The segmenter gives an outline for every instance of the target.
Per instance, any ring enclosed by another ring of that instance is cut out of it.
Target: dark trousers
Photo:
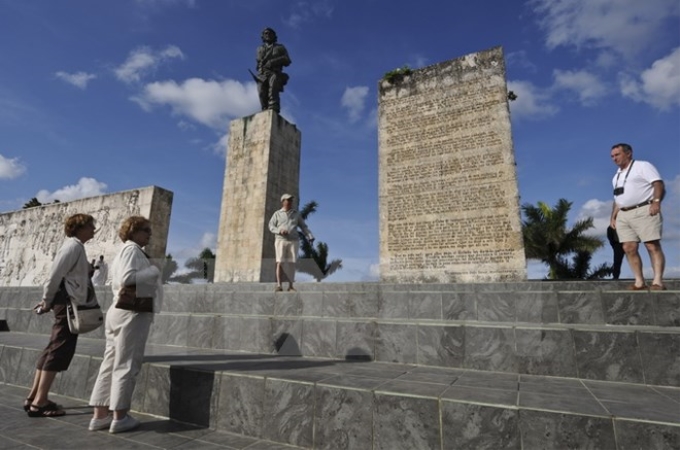
[[[614,279],[619,279],[619,275],[620,275],[623,258],[625,254],[623,247],[621,243],[615,243],[617,244],[612,244],[612,248],[614,253],[614,257],[612,269],[612,274]]]
[[[67,313],[68,295],[62,284],[53,302],[54,321],[49,342],[36,363],[36,369],[46,371],[53,371],[57,372],[67,370],[75,353],[78,335],[70,332],[67,320]]]

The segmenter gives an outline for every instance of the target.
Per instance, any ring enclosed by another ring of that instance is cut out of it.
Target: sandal
[[[32,398],[26,398],[23,407],[25,412],[28,412],[32,403],[34,399]],[[56,408],[59,409],[59,405],[52,401],[48,401],[47,405],[51,405]]]
[[[67,413],[65,411],[60,409],[55,403],[49,403],[42,407],[31,404],[27,413],[29,417],[58,417],[63,416]]]

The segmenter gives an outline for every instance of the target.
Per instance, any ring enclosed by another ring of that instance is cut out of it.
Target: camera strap
[[[636,160],[632,160],[628,168],[622,184],[620,187],[624,187],[625,185],[629,174],[635,161]],[[615,183],[615,188],[618,188],[618,181],[621,174],[621,172],[620,170],[617,174],[616,180]]]

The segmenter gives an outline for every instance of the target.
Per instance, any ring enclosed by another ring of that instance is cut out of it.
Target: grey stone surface
[[[423,319],[442,320],[442,297],[440,292],[410,292],[408,308],[409,310],[409,318],[414,320]]]
[[[517,362],[514,351],[515,345],[515,338],[513,330],[509,328],[483,328],[465,327],[465,353],[464,364],[466,368],[481,370],[508,372],[517,372]]]
[[[660,326],[680,327],[680,293],[672,292],[657,292],[653,294],[655,317],[655,323]]]
[[[409,299],[410,293],[402,291],[384,291],[379,298],[378,305],[378,310],[377,317],[383,319],[407,319],[409,316]]]
[[[274,349],[277,354],[285,356],[302,356],[302,351],[301,347],[302,343],[303,323],[301,320],[273,320],[272,325],[272,329],[273,333],[270,340],[274,343]]]
[[[561,292],[557,293],[560,323],[595,324],[599,324],[604,323],[604,313],[602,304],[601,293],[595,289],[583,292]]]
[[[214,348],[213,338],[215,334],[217,317],[210,315],[200,315],[192,314],[188,320],[187,346],[201,348]]]
[[[244,351],[270,353],[274,350],[274,344],[271,338],[273,335],[272,320],[268,318],[262,318],[242,317],[241,322],[240,349]]]
[[[336,342],[337,324],[334,320],[314,321],[307,320],[303,323],[302,352],[305,356],[326,357],[334,357],[336,354]]]
[[[551,413],[542,411],[523,410],[519,414],[519,424],[521,432],[522,444],[524,448],[557,450],[570,449],[616,450],[616,444],[612,419],[604,418]]]
[[[573,330],[573,335],[579,376],[582,378],[600,380],[640,383],[644,382],[642,366],[642,361],[637,343],[637,339],[635,333],[598,332]]]
[[[572,339],[571,335],[568,330],[545,330],[515,329],[516,343],[516,355],[519,373],[538,375],[565,376],[572,377],[577,375]]]
[[[558,309],[557,294],[553,292],[537,292],[533,293],[523,292],[517,294],[515,306],[516,308],[516,322],[543,323],[555,323],[559,322]]]
[[[168,345],[186,346],[188,341],[188,330],[189,316],[176,314],[156,314],[151,328],[148,340],[149,343]]]
[[[460,321],[467,320],[477,320],[477,306],[474,293],[454,292],[442,292],[442,314],[444,320],[456,320]]]
[[[90,361],[90,356],[75,355],[67,371],[61,372],[60,382],[58,388],[59,393],[70,397],[81,398],[86,398],[91,392],[86,391]],[[20,383],[23,385],[29,385],[32,380],[32,373],[35,369],[29,372],[28,383]],[[36,359],[32,359],[34,368],[37,357],[36,353]]]
[[[652,301],[651,297],[640,292],[628,292],[624,293],[618,292],[603,293],[602,297],[606,323],[612,324],[631,325],[650,325],[654,324]]]
[[[663,386],[680,387],[680,334],[646,333],[641,331],[638,335],[638,340],[646,382],[650,384]]]
[[[237,350],[241,348],[241,332],[242,320],[237,317],[226,317],[222,316],[216,318],[215,327],[215,333],[213,342],[216,349]]]
[[[680,426],[673,426],[658,424],[644,423],[621,420],[615,420],[615,426],[618,445],[617,450],[663,450],[676,449],[680,448]]]
[[[461,326],[418,325],[417,330],[417,364],[446,367],[463,367],[464,362],[465,342],[465,328]]]
[[[368,292],[348,292],[346,299],[346,308],[347,316],[353,318],[376,318],[378,313],[379,303],[379,298],[377,294]]]
[[[518,394],[516,390],[492,389],[459,385],[455,385],[448,388],[442,395],[442,399],[455,400],[461,402],[469,402],[477,404],[483,404],[497,406],[506,406],[515,407],[517,403]]]
[[[313,384],[298,383],[268,379],[265,386],[264,411],[264,421],[262,437],[271,441],[306,447],[311,447],[313,441],[314,395],[314,388]]]
[[[170,373],[168,366],[154,365],[149,365],[147,369],[146,385],[146,389],[144,401],[144,412],[165,417],[170,417],[170,396],[172,387]]]
[[[510,409],[442,401],[442,424],[443,448],[449,449],[466,448],[480,450],[522,449],[518,424],[518,411]]]
[[[328,386],[316,386],[316,406],[314,414],[314,448],[330,450],[372,448],[373,432],[372,427],[366,425],[373,423],[374,399],[372,392],[368,391],[341,389]]]
[[[395,450],[432,449],[440,447],[438,400],[391,395],[375,394],[374,427],[374,450]]]
[[[216,427],[219,431],[227,431],[256,437],[261,436],[264,419],[264,389],[265,379],[221,374],[221,382],[218,405]]]
[[[18,376],[18,368],[19,368],[22,355],[22,348],[5,345],[2,352],[2,358],[0,361],[0,381],[6,383],[15,384]]]
[[[516,301],[515,297],[503,292],[491,292],[487,293],[480,293],[476,294],[477,304],[477,319],[481,321],[504,322],[514,323],[516,316]]]
[[[342,358],[375,359],[376,331],[377,326],[375,322],[351,322],[337,321],[336,348],[336,357]]]
[[[386,324],[382,323],[377,326],[377,337],[375,345],[375,359],[378,361],[387,362],[408,363],[412,364],[416,362],[416,325],[408,325]]]
[[[308,317],[321,317],[323,309],[323,298],[324,294],[321,292],[302,292],[299,294],[302,301],[302,308],[301,315]]]

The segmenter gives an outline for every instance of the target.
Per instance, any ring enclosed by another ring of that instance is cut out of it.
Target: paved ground
[[[23,402],[28,390],[24,388],[0,384],[0,450],[37,449],[188,449],[205,449],[290,450],[296,448],[233,434],[218,432],[148,415],[134,414],[142,423],[141,427],[134,431],[112,435],[107,431],[89,432],[87,428],[91,415],[91,408],[81,401],[74,399],[55,395],[50,398],[64,406],[68,415],[57,418],[29,418],[22,408]]]

